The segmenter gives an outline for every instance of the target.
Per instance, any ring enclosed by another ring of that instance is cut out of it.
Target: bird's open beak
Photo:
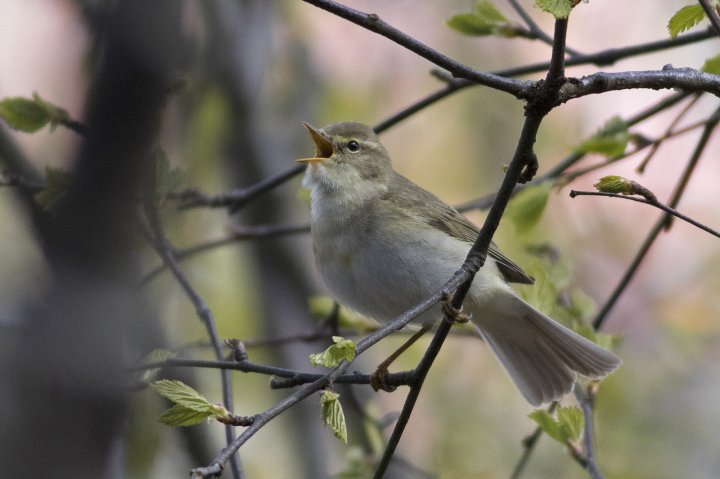
[[[333,155],[334,151],[332,144],[320,131],[307,123],[303,122],[303,124],[310,134],[316,146],[316,153],[315,157],[309,158],[297,159],[296,162],[312,164],[325,162]]]

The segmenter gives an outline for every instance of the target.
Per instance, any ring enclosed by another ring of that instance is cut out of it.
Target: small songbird
[[[317,129],[305,123],[316,146],[316,157],[297,160],[308,165],[303,183],[311,192],[311,230],[317,267],[328,289],[338,302],[371,318],[387,322],[438,291],[463,263],[479,232],[478,228],[453,208],[392,169],[389,155],[372,129],[360,123],[344,122]],[[572,389],[578,374],[590,378],[602,378],[617,368],[621,362],[618,357],[539,312],[518,296],[507,282],[528,283],[534,282],[522,269],[502,254],[493,243],[489,249],[487,260],[475,277],[464,304],[464,308],[486,342],[528,402],[534,406],[560,399]],[[416,318],[416,322],[427,327],[440,317],[437,307]]]

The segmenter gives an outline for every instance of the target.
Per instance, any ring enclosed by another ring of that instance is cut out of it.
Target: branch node
[[[452,304],[452,297],[448,293],[444,293],[441,303],[441,308],[444,315],[444,320],[451,324],[455,323],[462,324],[468,323],[471,319],[471,315],[466,314],[462,312],[463,308],[455,308]]]
[[[232,359],[237,362],[241,362],[248,361],[249,357],[244,343],[238,339],[234,338],[230,338],[225,340],[225,344],[231,349],[232,353]]]

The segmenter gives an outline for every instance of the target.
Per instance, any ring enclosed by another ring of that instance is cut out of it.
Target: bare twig
[[[197,254],[223,246],[246,240],[307,233],[310,231],[309,225],[257,225],[251,226],[231,225],[232,233],[226,236],[212,240],[208,240],[184,249],[176,250],[174,254],[176,261],[182,261]],[[140,284],[142,287],[154,279],[159,274],[167,268],[167,264],[163,262],[145,275]]]
[[[707,0],[697,0],[700,4],[705,12],[712,26],[717,34],[720,35],[720,16],[718,16],[717,6],[714,1],[713,4]]]
[[[314,382],[304,385],[294,393],[257,416],[253,424],[224,449],[207,467],[197,468],[192,471],[193,477],[203,478],[216,476],[222,472],[223,466],[232,455],[259,430],[266,424],[277,416],[307,397],[334,382],[336,378],[346,371],[350,363],[344,360],[341,364]],[[416,317],[428,310],[470,278],[470,271],[464,267],[459,270],[445,283],[441,289],[420,303],[406,311],[395,319],[357,343],[356,348],[356,354],[359,355],[393,332],[402,328],[408,324]]]
[[[271,389],[283,389],[315,382],[325,377],[327,374],[310,373],[279,367],[256,363],[247,359],[240,361],[188,359],[180,358],[171,358],[164,361],[147,363],[130,368],[127,371],[133,371],[172,367],[184,367],[236,371],[273,376],[270,383]],[[388,385],[395,386],[412,385],[416,379],[415,370],[389,373],[385,376]],[[371,375],[354,372],[338,375],[332,383],[370,385]]]
[[[700,94],[692,95],[692,98],[683,109],[679,112],[668,126],[662,136],[666,137],[671,134],[677,125],[694,106],[695,106],[702,95]],[[657,151],[661,143],[658,142],[652,145],[649,152],[647,153],[645,157],[636,168],[636,172],[643,173],[645,169]]]
[[[435,50],[383,21],[378,15],[365,13],[351,8],[330,0],[302,0],[358,25],[368,30],[381,35],[406,48],[436,65],[449,71],[453,76],[466,79],[478,84],[489,86],[495,89],[509,93],[519,98],[526,98],[533,82],[511,79],[473,69],[456,60],[449,57]]]
[[[668,220],[671,216],[666,213],[656,224],[649,233],[620,281],[596,316],[593,322],[593,328],[598,330],[602,327],[610,312],[619,298],[626,289],[629,283],[634,276],[639,266],[646,256],[650,248],[666,225]],[[684,190],[684,185],[686,185],[695,168],[697,162],[705,149],[708,140],[718,123],[718,119],[706,125],[696,146],[689,162],[682,174],[676,190],[668,204],[672,209],[676,206]]]
[[[216,356],[218,360],[223,359],[223,349],[211,309],[200,295],[196,291],[178,264],[173,253],[173,248],[166,236],[162,227],[156,202],[150,199],[145,202],[145,213],[154,237],[153,245],[180,285],[195,308],[197,314],[205,326]],[[233,410],[232,378],[229,371],[223,370],[221,376],[224,406],[229,410]],[[244,475],[237,455],[233,454],[226,459],[233,462],[232,468],[235,479],[241,479]],[[231,444],[236,438],[234,426],[226,425],[225,429],[227,443]]]
[[[594,437],[594,393],[590,387],[587,392],[583,390],[582,386],[575,384],[574,393],[577,400],[583,413],[584,419],[583,441],[584,445],[584,453],[579,461],[580,465],[585,468],[592,479],[603,479],[602,473],[600,472],[597,460]]]
[[[592,64],[600,66],[611,65],[620,60],[630,57],[681,46],[708,39],[714,37],[714,30],[705,30],[667,39],[645,43],[618,49],[609,49],[591,54],[577,56],[566,61],[566,67]],[[379,133],[440,100],[468,87],[477,86],[477,84],[466,80],[456,80],[446,85],[443,89],[430,94],[378,124],[374,129]],[[500,76],[517,76],[546,71],[549,67],[549,62],[544,62],[500,70],[491,73]]]
[[[680,92],[671,95],[648,108],[638,113],[627,118],[625,121],[629,127],[635,125],[671,107],[690,95],[689,93]],[[585,157],[586,153],[573,152],[543,175],[535,179],[530,184],[520,185],[516,185],[515,194],[527,187],[531,186],[560,177],[565,171]],[[462,212],[469,211],[475,209],[485,209],[490,207],[495,197],[495,192],[483,197],[469,201],[458,206],[457,209]],[[678,130],[671,133],[678,134]]]
[[[425,352],[420,362],[414,371],[415,377],[395,426],[392,432],[381,459],[374,473],[374,478],[379,479],[383,477],[392,459],[409,420],[425,379],[452,326],[453,321],[446,318],[440,324],[429,347]]]
[[[237,189],[221,195],[207,195],[197,190],[191,189],[186,190],[176,195],[179,201],[178,209],[187,209],[199,207],[208,207],[212,208],[223,207],[230,207],[230,213],[234,212],[250,201],[266,192],[271,190],[304,170],[304,165],[296,165],[287,170],[262,180],[250,186]]]
[[[653,202],[645,198],[641,198],[619,194],[593,191],[581,191],[571,190],[569,194],[571,198],[578,196],[602,196],[616,198],[621,198],[638,202],[650,205],[660,209],[697,227],[710,234],[720,238],[720,232],[709,227],[683,214],[672,208],[657,201]]]
[[[579,177],[586,175],[589,173],[606,167],[617,162],[631,157],[647,148],[659,145],[669,139],[683,135],[715,121],[720,117],[720,113],[716,112],[708,118],[698,121],[681,128],[667,132],[661,136],[655,139],[646,141],[641,145],[637,147],[633,150],[619,156],[610,158],[604,161],[582,168],[577,169],[562,176],[563,182],[568,183]]]
[[[532,34],[538,39],[549,45],[553,46],[553,38],[546,33],[534,20],[528,13],[526,9],[522,6],[518,0],[508,0],[508,2],[525,23]],[[567,53],[571,56],[579,56],[583,54],[566,46],[565,48]]]

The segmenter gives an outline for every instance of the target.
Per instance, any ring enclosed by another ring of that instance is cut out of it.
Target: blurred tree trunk
[[[135,203],[148,172],[147,152],[155,140],[179,42],[180,3],[173,0],[127,0],[117,2],[105,26],[104,52],[88,104],[86,120],[88,136],[79,153],[72,184],[46,224],[38,227],[38,241],[43,244],[50,270],[46,287],[4,340],[13,345],[2,350],[1,382],[14,388],[3,388],[0,414],[3,474],[9,477],[96,478],[123,475],[111,455],[119,439],[125,413],[124,398],[127,377],[122,374],[128,357],[135,357],[156,337],[153,311],[136,291],[138,271],[133,256],[133,227]]]

